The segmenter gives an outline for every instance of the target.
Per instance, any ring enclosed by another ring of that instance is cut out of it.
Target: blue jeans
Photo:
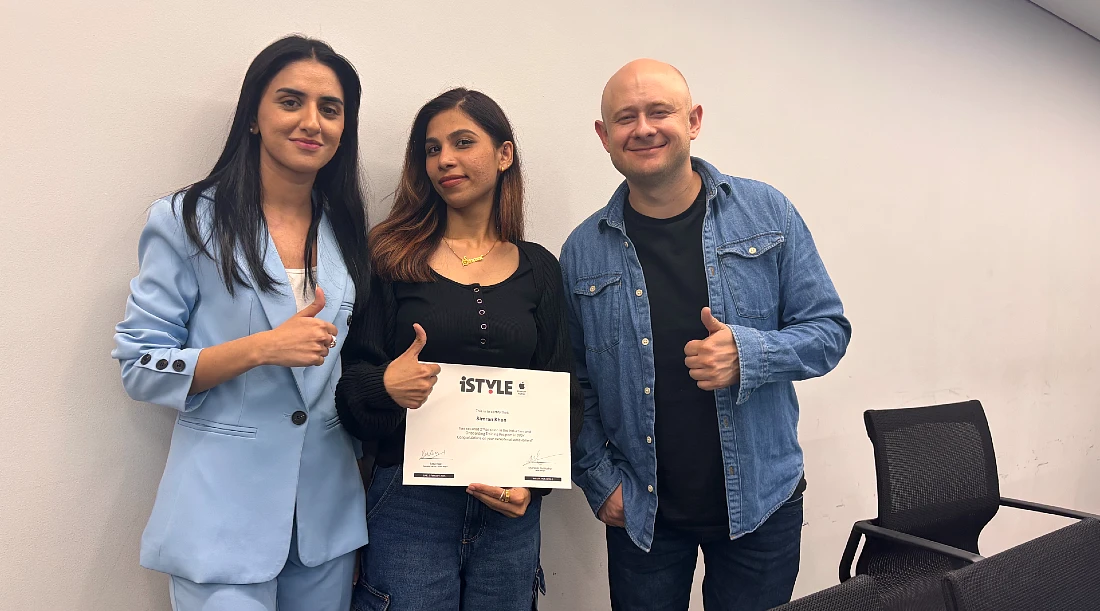
[[[401,466],[377,468],[367,495],[369,542],[363,554],[359,580],[353,599],[352,611],[530,611],[534,608],[536,593],[543,581],[540,565],[540,513],[542,497],[535,493],[524,516],[513,519],[496,512],[465,492],[465,487],[403,486]]]
[[[763,611],[790,601],[799,567],[803,503],[801,496],[784,504],[755,531],[733,540],[706,541],[675,531],[657,527],[649,554],[637,547],[622,528],[607,527],[608,565],[612,611],[687,611],[699,547],[704,552],[705,574],[702,586],[704,609],[708,611]]]

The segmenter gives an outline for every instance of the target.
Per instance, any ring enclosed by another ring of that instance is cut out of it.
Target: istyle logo
[[[494,394],[513,395],[513,389],[514,381],[510,380],[471,378],[463,376],[460,380],[460,392],[465,393],[483,393]],[[522,390],[524,384],[520,382],[519,386]]]

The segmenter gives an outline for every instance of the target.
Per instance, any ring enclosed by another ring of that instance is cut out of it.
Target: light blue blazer
[[[140,565],[200,583],[248,584],[271,581],[285,565],[296,515],[299,556],[306,566],[316,566],[367,544],[364,491],[356,461],[358,447],[342,426],[335,409],[335,388],[341,373],[340,350],[346,335],[356,293],[327,218],[322,217],[318,232],[317,279],[326,296],[326,305],[318,316],[338,327],[337,344],[321,366],[300,368],[261,366],[195,396],[187,396],[201,349],[277,327],[297,312],[284,267],[269,235],[263,266],[273,278],[285,282],[277,295],[239,286],[231,297],[219,274],[217,262],[197,252],[186,236],[180,214],[182,198],[177,196],[175,210],[169,197],[155,202],[139,241],[139,272],[132,282],[124,320],[116,326],[114,358],[120,361],[124,387],[132,399],[178,409],[166,466],[141,544]],[[211,201],[199,198],[200,229],[206,230],[212,210]],[[235,253],[250,282],[243,255]]]

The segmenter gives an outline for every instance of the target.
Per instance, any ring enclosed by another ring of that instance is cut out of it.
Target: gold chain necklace
[[[492,252],[498,242],[494,242],[491,248],[482,255],[476,257],[470,258],[458,254],[451,246],[445,237],[444,241],[453,254],[461,260],[462,266],[466,267],[474,263],[483,261],[486,256]]]

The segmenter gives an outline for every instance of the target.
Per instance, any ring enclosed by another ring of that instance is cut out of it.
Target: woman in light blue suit
[[[356,447],[336,416],[334,390],[341,373],[339,353],[352,313],[357,288],[368,287],[365,208],[358,175],[358,116],[361,88],[353,66],[323,42],[294,36],[274,42],[257,56],[248,68],[226,145],[209,176],[173,196],[154,203],[139,242],[140,271],[132,283],[124,320],[116,327],[114,358],[120,361],[124,386],[132,398],[178,410],[168,460],[141,544],[141,565],[170,575],[170,594],[175,611],[345,611],[349,608],[356,550],[367,543],[364,491],[356,463]]]

